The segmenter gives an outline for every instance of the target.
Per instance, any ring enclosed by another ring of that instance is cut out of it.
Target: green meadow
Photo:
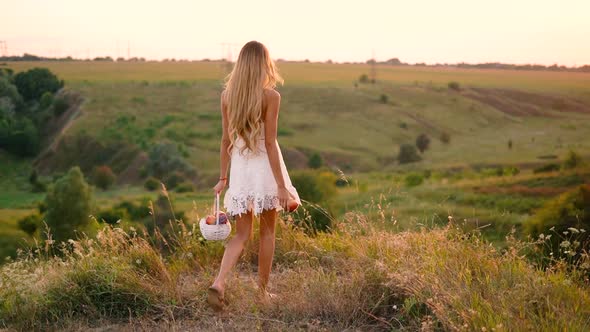
[[[7,257],[0,272],[0,326],[26,330],[62,329],[82,330],[106,323],[114,329],[214,329],[269,330],[497,330],[584,330],[588,328],[588,258],[580,250],[579,265],[572,264],[572,237],[585,229],[558,233],[545,224],[532,235],[530,223],[551,219],[552,207],[564,216],[572,211],[580,222],[589,207],[569,207],[578,187],[585,198],[590,180],[590,74],[565,72],[461,69],[446,67],[376,66],[376,83],[360,80],[371,72],[369,64],[277,63],[286,83],[276,89],[282,94],[278,138],[290,175],[300,180],[314,174],[329,195],[307,206],[325,214],[311,213],[313,222],[329,219],[331,231],[317,233],[294,226],[293,220],[302,216],[281,214],[274,274],[276,290],[296,300],[280,299],[277,306],[264,306],[252,300],[257,245],[249,244],[229,288],[232,319],[220,322],[209,316],[203,296],[222,255],[223,244],[204,241],[198,234],[197,220],[210,210],[217,177],[221,128],[219,100],[228,66],[222,62],[10,62],[0,65],[16,72],[43,66],[65,81],[65,90],[81,97],[83,102],[49,123],[55,128],[43,141],[40,154],[34,158],[18,158],[0,149],[0,257]],[[100,221],[97,239],[79,238],[58,249],[47,243],[43,225],[32,236],[20,229],[19,220],[43,208],[45,192],[34,192],[28,177],[35,168],[42,183],[53,183],[78,164],[92,184],[92,167],[105,164],[115,172],[116,184],[105,190],[93,186],[92,215],[122,214],[112,229]],[[153,147],[163,142],[170,143],[193,169],[189,190],[146,188],[146,170]],[[172,239],[142,234],[141,227],[156,223],[156,215],[170,204],[181,221],[170,223]],[[416,145],[417,136],[425,134],[431,142],[416,162],[402,163],[398,154],[403,144]],[[550,233],[561,240],[553,257],[545,256]],[[312,201],[302,184],[302,199]]]

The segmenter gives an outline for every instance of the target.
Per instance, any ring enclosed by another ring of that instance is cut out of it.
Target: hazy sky
[[[248,40],[259,40],[267,45],[273,58],[348,61],[363,61],[372,57],[373,49],[378,60],[397,57],[406,62],[476,62],[497,61],[509,63],[529,63],[577,65],[590,64],[590,0],[389,0],[338,1],[326,0],[257,1],[247,0],[204,1],[190,0],[116,0],[0,0],[0,39],[7,42],[8,54],[31,53],[50,56],[92,57],[105,55],[126,57],[129,44],[131,56],[159,59],[171,57],[193,59],[226,57],[227,53],[221,43],[234,43],[234,53]]]

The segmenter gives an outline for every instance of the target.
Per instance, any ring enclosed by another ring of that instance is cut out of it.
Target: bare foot
[[[221,290],[215,287],[216,286],[211,286],[208,290],[208,296],[207,300],[210,306],[216,311],[222,311],[227,304],[227,303],[224,298],[224,295],[223,290]]]
[[[279,299],[279,296],[277,294],[269,292],[268,291],[264,289],[260,289],[259,295],[262,302],[267,304],[278,299]]]

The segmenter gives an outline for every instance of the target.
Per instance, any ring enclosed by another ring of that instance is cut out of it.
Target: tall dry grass
[[[583,266],[573,267],[557,256],[547,269],[524,256],[543,245],[543,239],[520,241],[508,236],[509,249],[499,251],[476,232],[465,232],[451,219],[446,227],[399,233],[381,231],[374,225],[387,220],[369,220],[363,215],[349,213],[333,223],[333,232],[310,236],[293,225],[288,216],[279,220],[274,269],[270,289],[280,297],[269,305],[259,302],[256,295],[257,230],[229,281],[226,296],[229,302],[228,310],[220,318],[206,306],[206,291],[216,274],[223,251],[223,244],[203,240],[197,228],[198,215],[189,215],[188,221],[171,221],[169,229],[151,236],[139,230],[104,227],[95,238],[83,238],[58,244],[48,240],[4,265],[0,271],[0,326],[21,330],[40,330],[78,326],[87,327],[108,322],[121,328],[141,321],[155,328],[188,326],[201,329],[247,329],[294,330],[305,328],[380,330],[553,331],[557,330],[582,331],[590,329],[590,291]]]

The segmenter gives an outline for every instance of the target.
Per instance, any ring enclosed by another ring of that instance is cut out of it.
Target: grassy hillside
[[[421,132],[431,135],[432,146],[418,167],[445,167],[484,163],[515,163],[536,162],[539,155],[561,155],[572,148],[584,154],[590,153],[590,142],[584,139],[590,131],[590,75],[558,72],[532,72],[380,66],[378,70],[379,83],[353,85],[360,75],[369,71],[368,65],[351,65],[280,63],[286,81],[285,86],[279,88],[283,98],[281,114],[279,139],[292,166],[305,164],[308,154],[319,151],[327,162],[347,171],[364,171],[398,167],[393,163],[400,143],[412,143]],[[222,63],[210,62],[186,63],[8,63],[9,68],[20,70],[34,66],[46,66],[65,79],[67,88],[79,91],[86,98],[81,115],[67,131],[66,136],[86,133],[100,141],[117,140],[140,145],[146,151],[154,142],[165,140],[174,141],[188,154],[188,158],[202,174],[215,174],[220,131],[219,96],[224,69]],[[458,81],[463,88],[460,92],[446,88],[450,81]],[[451,144],[445,145],[438,140],[443,132],[451,135]],[[388,98],[385,104],[379,100],[383,94]],[[508,140],[513,141],[513,149],[507,149]],[[528,92],[514,95],[511,89]]]
[[[116,330],[198,329],[203,330],[283,330],[318,329],[332,331],[351,329],[383,331],[487,330],[504,331],[534,330],[539,331],[583,331],[589,328],[590,291],[582,279],[585,269],[568,270],[564,265],[567,255],[557,252],[548,270],[542,269],[537,254],[544,245],[544,241],[521,242],[509,237],[508,250],[498,251],[475,232],[462,232],[453,221],[442,228],[424,228],[417,232],[380,232],[373,227],[380,222],[355,213],[336,225],[336,232],[310,237],[287,222],[281,222],[278,229],[275,268],[271,278],[272,290],[281,297],[267,305],[257,300],[255,265],[257,258],[256,241],[250,242],[242,260],[228,282],[227,297],[229,305],[225,314],[217,316],[206,305],[206,291],[216,273],[223,250],[222,243],[204,242],[192,230],[196,225],[178,226],[168,254],[161,254],[162,242],[152,243],[133,231],[106,228],[93,240],[72,241],[60,250],[65,256],[53,256],[54,246],[42,244],[38,250],[0,268],[0,326],[25,330],[65,329],[82,330],[100,326]]]

